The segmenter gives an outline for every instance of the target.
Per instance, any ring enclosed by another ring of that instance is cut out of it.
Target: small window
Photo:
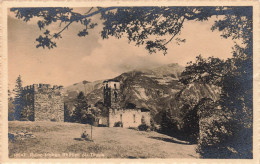
[[[114,84],[114,89],[116,89],[116,84]]]
[[[116,91],[114,93],[115,100],[117,103],[118,97],[118,95]]]
[[[136,116],[137,115],[133,114],[133,122],[136,123]]]
[[[141,123],[144,124],[145,123],[145,119],[143,115],[141,118]]]
[[[122,114],[120,114],[120,120],[122,123]]]

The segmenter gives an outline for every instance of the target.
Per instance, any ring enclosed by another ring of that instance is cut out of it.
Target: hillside
[[[213,86],[197,84],[192,84],[185,86],[178,81],[184,68],[176,64],[170,64],[159,67],[152,69],[146,69],[134,70],[122,74],[112,79],[120,81],[121,85],[121,103],[122,107],[126,107],[130,104],[135,104],[137,107],[150,109],[153,121],[154,119],[159,125],[161,120],[161,111],[170,110],[174,113],[173,117],[181,123],[183,118],[185,117],[185,113],[187,113],[194,108],[194,107],[201,99],[206,97],[215,100],[218,98],[219,93],[219,89]],[[102,81],[96,81],[94,82],[89,82],[84,86],[83,82],[72,85],[66,88],[66,92],[68,93],[67,102],[69,97],[71,105],[73,102],[73,98],[75,99],[79,91],[84,91],[86,87],[87,97],[89,104],[95,104],[98,102],[103,102],[103,94]]]
[[[45,122],[13,121],[9,123],[9,147],[8,145],[9,153],[9,157],[18,159],[21,158],[44,158],[42,159],[51,158],[198,158],[199,156],[195,150],[196,145],[193,145],[179,139],[158,133],[153,131],[149,132],[139,131],[130,129],[120,128],[94,127],[92,135],[93,142],[81,140],[81,135],[84,130],[90,135],[90,126],[86,124],[59,122]],[[17,137],[12,137],[14,133],[22,133],[27,132],[35,137],[25,137],[21,138]]]
[[[121,81],[122,104],[126,105],[129,103],[133,103],[140,107],[151,108],[156,111],[157,107],[157,101],[160,101],[161,98],[164,98],[176,93],[183,87],[178,81],[180,75],[184,68],[176,64],[165,65],[157,68],[151,69],[144,69],[136,70],[124,73],[113,79]],[[103,93],[102,84],[103,80],[92,82],[88,82],[84,85],[82,81],[65,88],[67,95],[66,100],[76,98],[77,94],[81,91],[85,93],[88,100],[90,104],[94,104],[100,101],[103,102]]]
[[[215,101],[219,98],[220,93],[220,89],[219,88],[215,86],[211,86],[207,84],[202,84],[194,83],[186,86],[179,92],[169,100],[169,107],[171,110],[172,117],[177,123],[180,129],[182,129],[185,123],[185,120],[188,115],[192,112],[195,107],[200,101],[201,99],[205,98],[209,98]]]
[[[88,94],[92,92],[94,90],[102,88],[102,84],[103,80],[99,80],[97,81],[92,82],[86,81],[85,85],[83,82],[84,82],[84,81],[77,83],[74,84],[66,87],[65,86],[64,91],[66,94],[66,98],[68,99],[77,98],[75,97],[79,94],[78,93],[82,91],[84,94]]]

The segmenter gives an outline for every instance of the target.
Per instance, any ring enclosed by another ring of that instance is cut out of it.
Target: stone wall
[[[98,123],[99,125],[108,126],[108,117],[99,117],[99,122]]]
[[[122,122],[124,128],[133,127],[137,127],[143,123],[145,123],[148,125],[150,125],[150,113],[148,112],[141,112],[141,110],[139,109],[119,109],[121,110],[115,109],[109,109],[109,127],[114,127],[115,123],[120,122]]]
[[[104,104],[106,107],[113,108],[120,108],[121,95],[120,92],[120,82],[112,81],[105,81],[103,82],[104,94]]]
[[[150,112],[148,111],[144,111],[140,109],[122,109],[121,104],[120,106],[121,101],[120,84],[120,82],[115,80],[109,80],[103,82],[104,96],[104,105],[109,109],[108,122],[108,126],[110,127],[114,127],[116,122],[122,122],[124,128],[132,127],[137,127],[143,123],[150,125]]]
[[[28,99],[25,99],[24,104],[28,103],[33,110],[33,114],[34,114],[33,120],[29,119],[32,121],[64,121],[64,102],[62,92],[62,87],[60,86],[55,86],[51,87],[50,85],[46,84],[39,84],[41,85],[36,85],[28,86],[23,89],[26,98],[26,95],[31,95],[28,97],[31,97],[32,101],[28,101]],[[25,110],[25,105],[24,108]]]

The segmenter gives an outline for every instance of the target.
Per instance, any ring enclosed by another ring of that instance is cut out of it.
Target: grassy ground
[[[93,142],[80,140],[81,133],[85,130],[90,134],[90,126],[82,124],[74,123],[42,122],[23,122],[13,121],[9,123],[9,133],[13,133],[22,131],[32,132],[35,137],[22,140],[9,140],[9,157],[12,158],[84,158],[198,158],[198,155],[195,151],[195,146],[168,136],[155,132],[146,132],[129,129],[118,128],[98,127],[93,127]]]

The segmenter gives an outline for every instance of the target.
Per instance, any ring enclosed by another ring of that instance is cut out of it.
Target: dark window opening
[[[118,97],[118,96],[117,92],[114,92],[115,101],[117,101]]]

